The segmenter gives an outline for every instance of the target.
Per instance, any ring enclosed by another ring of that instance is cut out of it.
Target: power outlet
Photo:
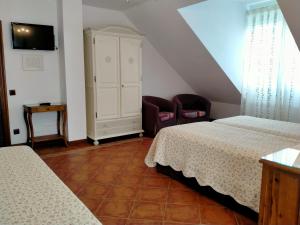
[[[14,135],[16,135],[20,134],[20,129],[14,129],[13,131]]]

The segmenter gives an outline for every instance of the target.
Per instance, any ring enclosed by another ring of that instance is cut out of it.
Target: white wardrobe
[[[142,76],[141,71],[142,60],[141,53],[143,37],[133,30],[129,28],[123,27],[110,26],[105,28],[97,30],[88,29],[84,31],[85,53],[86,98],[87,106],[87,127],[88,137],[94,140],[95,145],[99,144],[99,140],[107,138],[137,133],[142,134],[142,95],[141,88]]]

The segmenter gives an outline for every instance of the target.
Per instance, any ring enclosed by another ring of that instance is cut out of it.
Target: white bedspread
[[[88,209],[64,184],[48,167],[29,147],[21,146],[17,147],[0,148],[0,224],[3,225],[66,225],[102,225]]]
[[[260,157],[285,148],[294,146],[299,143],[295,140],[288,139],[268,134],[215,123],[202,122],[177,126],[162,129],[157,135],[146,157],[145,162],[149,167],[155,167],[157,163],[166,166],[170,166],[177,171],[182,171],[186,177],[195,177],[200,185],[206,185],[210,186],[215,190],[220,193],[232,196],[238,202],[258,212],[259,206],[260,189],[262,168],[259,162]]]
[[[293,139],[300,140],[300,124],[296,123],[266,119],[247,116],[234,116],[236,117],[232,117],[223,119],[215,120],[214,123],[219,123],[237,127],[268,133]]]

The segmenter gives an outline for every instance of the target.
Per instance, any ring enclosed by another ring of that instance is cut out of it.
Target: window
[[[282,120],[296,122],[300,122],[300,54],[297,46],[280,9],[276,3],[265,7],[249,9],[247,17],[247,33],[245,54],[243,83],[242,94],[242,113],[247,115],[265,118]]]

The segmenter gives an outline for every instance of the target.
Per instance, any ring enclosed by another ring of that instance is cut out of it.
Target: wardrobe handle
[[[125,87],[123,83],[121,86],[123,89]]]

